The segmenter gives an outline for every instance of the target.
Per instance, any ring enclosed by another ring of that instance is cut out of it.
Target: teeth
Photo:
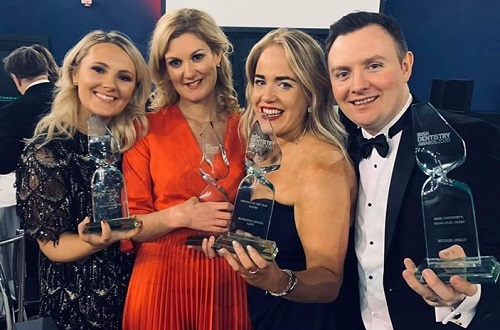
[[[262,112],[269,116],[277,116],[279,115],[284,112],[282,110],[274,109],[262,108]]]
[[[201,81],[202,80],[197,80],[197,81],[189,83],[186,84],[191,87],[194,86],[198,85]]]
[[[361,105],[369,103],[373,101],[377,97],[371,97],[369,98],[364,99],[362,100],[354,101],[352,102],[356,105]]]
[[[100,98],[106,100],[110,101],[114,100],[114,97],[108,96],[100,93],[96,93],[95,95]]]

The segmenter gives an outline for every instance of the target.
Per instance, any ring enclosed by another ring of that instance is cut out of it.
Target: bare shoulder
[[[315,138],[310,138],[303,142],[305,142],[301,149],[300,163],[303,168],[308,170],[308,172],[312,172],[324,175],[328,173],[332,174],[338,172],[345,173],[347,175],[354,175],[354,169],[351,161],[346,154],[339,147],[326,143]]]
[[[330,144],[321,141],[311,135],[307,135],[297,144],[288,144],[283,147],[283,156],[281,166],[277,172],[269,173],[268,177],[277,189],[277,199],[295,206],[306,205],[317,202],[327,197],[330,198],[339,192],[348,196],[353,195],[357,186],[355,172],[351,162],[348,157],[338,148]]]
[[[296,182],[301,182],[297,186],[294,197],[295,205],[299,213],[303,215],[308,214],[308,217],[300,217],[300,219],[308,218],[314,211],[314,218],[318,221],[322,219],[327,223],[335,219],[349,222],[351,209],[356,198],[357,188],[357,181],[355,171],[351,161],[345,153],[338,147],[316,140],[312,140],[302,146],[303,152],[300,158],[301,171],[295,171],[297,179]],[[340,212],[339,209],[344,209],[344,213]],[[332,213],[339,216],[332,217]]]

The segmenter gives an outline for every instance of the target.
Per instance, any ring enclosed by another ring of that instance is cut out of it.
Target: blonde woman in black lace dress
[[[40,316],[52,316],[59,329],[120,329],[123,305],[129,277],[133,263],[133,257],[119,251],[119,240],[134,236],[141,228],[123,232],[110,231],[109,224],[102,222],[102,234],[84,234],[83,229],[92,213],[90,186],[92,176],[98,165],[88,157],[87,119],[88,115],[98,115],[105,121],[124,150],[129,149],[137,138],[134,126],[146,127],[144,104],[150,89],[150,80],[145,62],[140,53],[127,37],[117,32],[93,31],[83,38],[65,57],[58,89],[50,113],[38,123],[33,138],[29,140],[23,154],[21,163],[17,171],[17,188],[18,210],[22,225],[38,242],[42,252],[40,271],[41,299]]]

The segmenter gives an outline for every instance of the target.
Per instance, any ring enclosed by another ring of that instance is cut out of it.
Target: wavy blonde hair
[[[60,73],[60,78],[57,84],[56,94],[50,112],[38,122],[33,137],[28,142],[36,141],[42,146],[53,139],[68,139],[73,137],[76,131],[79,108],[81,103],[78,97],[77,87],[73,83],[73,75],[77,70],[82,60],[88,53],[90,48],[97,44],[106,43],[116,45],[125,51],[133,61],[136,71],[136,85],[131,99],[122,112],[111,119],[107,125],[120,144],[122,151],[130,149],[138,137],[146,135],[148,125],[145,113],[145,104],[151,89],[151,81],[146,62],[142,55],[130,39],[125,35],[117,31],[106,32],[99,30],[95,30],[83,37],[65,56]],[[140,128],[137,134],[136,128]]]
[[[306,130],[322,141],[338,147],[343,154],[347,155],[345,148],[347,134],[339,118],[338,112],[333,109],[334,102],[327,67],[322,48],[317,41],[307,34],[299,30],[280,28],[270,32],[254,45],[250,52],[246,62],[246,73],[247,83],[246,90],[247,106],[244,112],[242,122],[243,135],[247,136],[254,117],[254,110],[250,101],[253,92],[255,75],[257,63],[262,53],[266,48],[276,45],[283,48],[285,52],[287,63],[304,88],[310,110],[304,123]]]
[[[207,44],[211,51],[215,54],[222,54],[221,58],[220,67],[217,67],[217,79],[215,87],[218,108],[231,113],[239,111],[237,96],[232,79],[232,67],[230,62],[228,56],[232,51],[232,46],[227,37],[210,15],[205,12],[195,9],[184,8],[167,13],[161,17],[157,23],[150,42],[149,68],[151,73],[155,89],[151,96],[151,108],[157,110],[176,103],[180,100],[180,95],[175,89],[168,75],[165,55],[168,49],[170,41],[186,33],[192,33]]]

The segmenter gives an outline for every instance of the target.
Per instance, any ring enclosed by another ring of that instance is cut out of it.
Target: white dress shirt
[[[385,226],[389,187],[401,136],[400,131],[392,139],[387,138],[389,152],[385,158],[381,157],[374,148],[370,157],[366,159],[362,159],[359,164],[359,171],[360,175],[355,227],[355,247],[358,263],[360,299],[362,319],[367,330],[393,330],[383,285],[385,238]],[[389,129],[404,113],[411,103],[412,98],[410,94],[408,99],[400,113],[379,132],[387,137]],[[373,137],[362,128],[362,135],[368,139]]]

